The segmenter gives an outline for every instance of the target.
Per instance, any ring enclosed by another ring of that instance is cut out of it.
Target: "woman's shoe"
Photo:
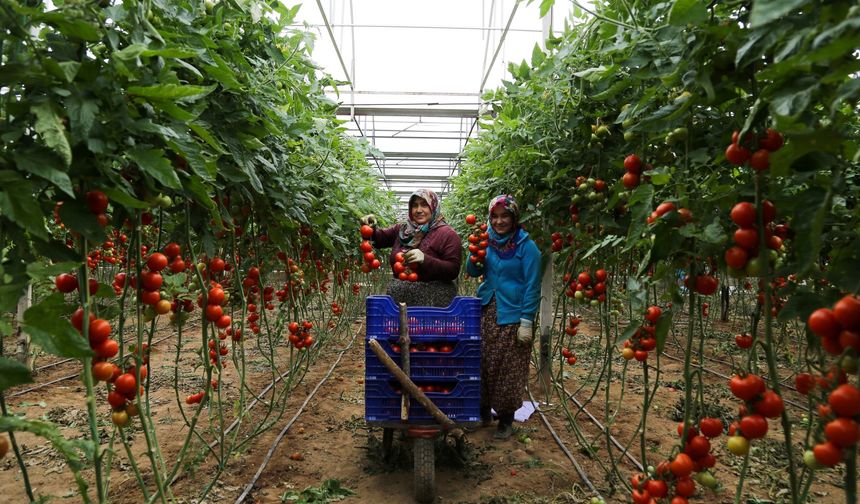
[[[490,407],[481,407],[480,411],[481,423],[481,427],[487,427],[491,426],[493,421]]]
[[[513,429],[512,424],[514,414],[499,414],[499,422],[497,430],[494,434],[494,438],[499,439],[506,439],[510,437],[513,433]]]

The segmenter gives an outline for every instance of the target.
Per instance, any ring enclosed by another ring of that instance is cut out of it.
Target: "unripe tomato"
[[[125,410],[120,410],[112,412],[112,421],[116,426],[121,427],[127,426],[130,422],[130,418],[128,414]]]
[[[727,443],[727,447],[729,451],[735,455],[740,456],[746,455],[749,451],[749,440],[743,436],[737,435],[728,438]]]

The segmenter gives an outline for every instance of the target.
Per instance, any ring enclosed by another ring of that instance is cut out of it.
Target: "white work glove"
[[[533,339],[533,322],[529,320],[525,319],[520,319],[520,324],[517,332],[516,339],[517,342],[524,345],[528,345],[532,343]]]
[[[364,225],[368,225],[372,227],[376,227],[377,225],[377,219],[375,215],[373,214],[369,214],[364,216],[360,218],[360,224]]]
[[[412,249],[404,254],[404,259],[407,264],[420,264],[424,262],[425,256],[421,250],[417,249]]]

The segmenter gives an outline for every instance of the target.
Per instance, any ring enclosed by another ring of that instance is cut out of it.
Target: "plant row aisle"
[[[478,138],[467,145],[464,168],[447,203],[460,216],[482,212],[492,194],[516,194],[525,215],[524,224],[555,267],[554,321],[543,321],[552,327],[553,384],[583,449],[599,462],[606,476],[605,494],[636,502],[745,502],[747,497],[782,502],[857,502],[860,325],[858,127],[860,9],[849,1],[654,2],[605,0],[589,11],[576,4],[583,19],[535,50],[530,62],[509,65],[511,79],[484,97],[490,105]],[[603,438],[580,435],[584,406],[601,413],[607,427]],[[682,366],[681,381],[666,383],[671,354]],[[680,390],[674,423],[667,424],[666,398]],[[824,480],[836,485],[826,499],[811,490]],[[636,470],[623,460],[632,451],[647,470]],[[718,383],[710,373],[718,358],[724,361]],[[609,433],[628,433],[620,447],[612,444]],[[638,401],[637,420],[630,420],[630,401]]]
[[[10,0],[0,6],[0,236],[0,458],[15,463],[2,480],[2,492],[16,501],[39,500],[57,491],[50,471],[31,481],[33,445],[45,442],[84,502],[116,501],[131,495],[136,502],[164,502],[209,496],[236,456],[285,417],[292,390],[321,353],[353,332],[353,321],[363,310],[360,293],[374,292],[382,273],[355,262],[357,216],[393,207],[394,200],[381,190],[366,160],[368,146],[349,137],[334,116],[336,106],[322,91],[330,82],[311,61],[312,36],[289,28],[298,9],[271,2],[210,2],[153,0],[114,2],[52,2]],[[31,389],[69,379],[60,372],[71,373],[72,390],[49,393],[50,410],[34,401]],[[174,494],[174,483],[191,477],[195,487]]]

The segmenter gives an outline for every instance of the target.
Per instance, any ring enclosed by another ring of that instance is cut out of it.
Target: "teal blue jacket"
[[[478,267],[470,261],[467,262],[467,273],[474,278],[483,275],[484,279],[477,291],[477,295],[481,300],[483,305],[487,305],[495,295],[497,311],[497,325],[519,324],[521,319],[534,320],[540,301],[541,269],[540,252],[533,240],[529,238],[527,232],[521,231],[515,255],[508,259],[501,259],[493,247],[488,247],[483,267]]]

